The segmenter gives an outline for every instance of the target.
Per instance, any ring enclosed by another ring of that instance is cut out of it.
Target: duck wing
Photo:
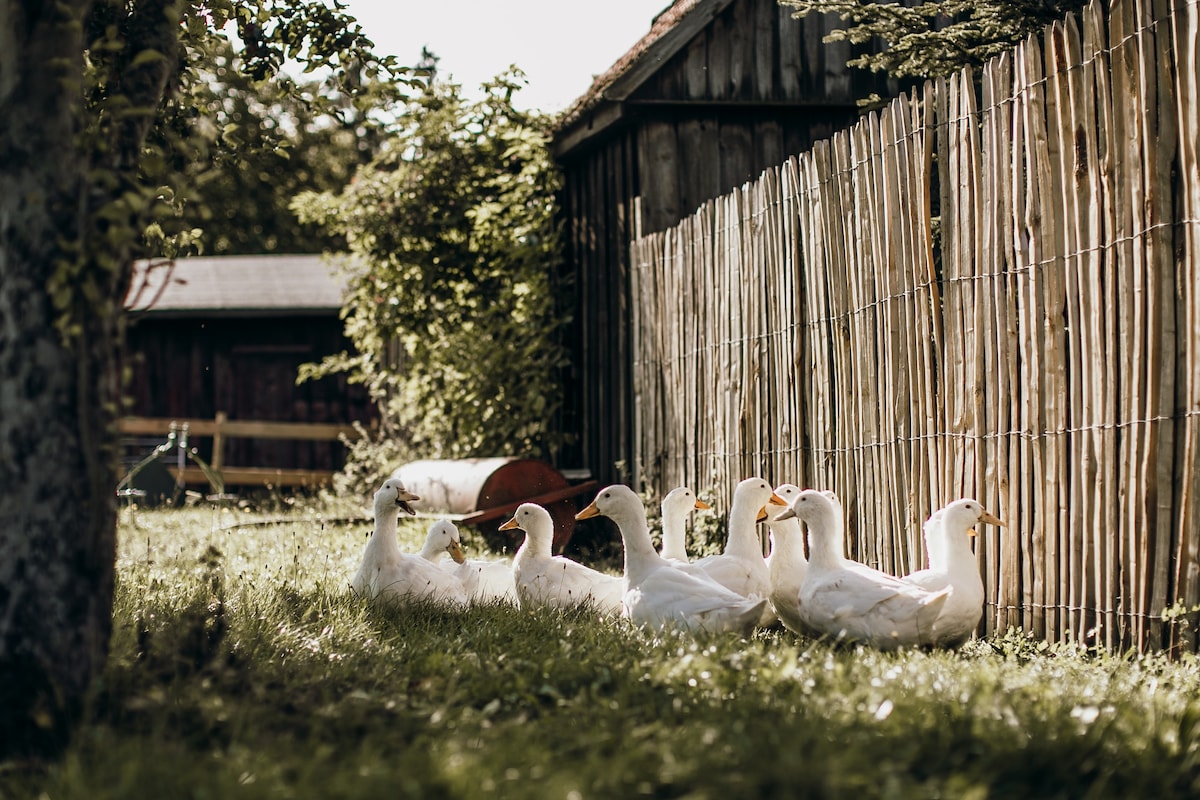
[[[950,594],[933,624],[932,633],[932,644],[954,648],[962,645],[975,631],[983,614],[984,590],[982,579],[973,571],[965,575],[956,575],[949,571],[924,569],[904,577],[903,581],[933,592],[949,588]]]
[[[549,558],[526,559],[514,568],[515,586],[521,603],[534,605],[573,606],[590,603],[604,614],[620,614],[624,581],[618,576],[608,575],[561,556]]]
[[[733,631],[748,633],[752,630],[765,604],[765,599],[748,599],[728,589],[710,578],[689,573],[666,564],[647,573],[635,586],[630,586],[625,595],[625,604],[629,617],[636,623],[659,629],[666,627],[678,627],[686,630]]]
[[[719,554],[692,562],[693,566],[703,571],[719,583],[744,597],[753,596],[765,597],[769,592],[770,586],[769,569],[764,558],[757,563],[741,557]]]
[[[461,564],[452,565],[451,570],[462,582],[473,602],[490,602],[503,600],[516,603],[516,593],[511,562],[499,560],[470,559]]]
[[[804,621],[810,626],[835,637],[864,642],[881,647],[908,646],[930,642],[934,623],[951,591],[947,587],[932,593],[861,564],[822,575],[810,575],[801,591],[799,602]]]
[[[401,600],[430,599],[457,607],[465,607],[468,602],[468,595],[460,580],[426,559],[415,555],[403,555],[398,559],[380,564],[369,580],[369,594],[373,597],[382,597]]]

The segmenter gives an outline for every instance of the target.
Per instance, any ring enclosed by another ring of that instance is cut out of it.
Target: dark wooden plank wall
[[[633,447],[628,328],[629,243],[632,239],[637,170],[634,139],[628,134],[610,138],[587,159],[567,165],[563,204],[567,241],[567,270],[570,277],[572,319],[566,340],[571,343],[572,371],[567,386],[563,416],[565,430],[576,438],[559,454],[559,468],[589,468],[598,479],[609,483],[622,477],[617,465],[628,460]]]
[[[848,71],[844,62],[854,54],[847,43],[825,43],[821,40],[837,22],[831,15],[812,15],[799,21],[774,0],[743,0],[728,7],[681,52],[675,56],[626,102],[637,116],[641,162],[645,168],[641,191],[644,233],[667,229],[708,200],[756,178],[766,169],[779,165],[789,156],[810,150],[812,144],[855,122],[859,115],[857,101],[873,93],[894,94],[897,87],[862,70]]]
[[[866,72],[846,70],[845,63],[856,51],[846,42],[824,43],[824,36],[840,24],[835,15],[811,15],[803,19],[792,18],[790,11],[773,0],[741,0],[728,6],[680,53],[675,56],[636,92],[634,100],[654,99],[694,103],[698,101],[728,102],[833,104],[854,106],[858,99],[876,90],[880,80]]]
[[[295,385],[298,366],[348,348],[339,318],[332,314],[328,318],[308,317],[268,319],[141,319],[129,330],[131,379],[127,389],[127,413],[146,417],[212,418],[222,410],[235,420],[348,423],[373,419],[373,409],[364,388],[339,376]],[[341,468],[345,458],[344,445],[334,442],[230,438],[223,457],[227,465],[329,470]],[[194,443],[202,459],[211,460],[211,441],[200,438]],[[130,450],[143,449],[148,442],[131,443]]]
[[[674,112],[643,120],[638,129],[639,156],[646,178],[641,185],[642,226],[645,233],[656,232],[673,226],[705,202],[759,177],[764,170],[782,163],[788,156],[809,150],[814,142],[824,139],[858,119],[857,111],[848,109],[840,113],[828,111],[819,116],[795,111],[765,113],[746,110],[684,117]]]
[[[638,234],[646,234],[670,228],[707,201],[730,191],[859,119],[857,100],[872,93],[896,94],[896,88],[862,70],[852,73],[844,66],[851,53],[850,45],[821,41],[838,20],[817,14],[798,21],[774,0],[739,0],[725,9],[702,32],[625,101],[625,120],[598,135],[564,160],[563,210],[568,240],[567,273],[574,285],[570,300],[574,321],[568,335],[574,360],[562,419],[565,430],[579,439],[560,453],[559,468],[587,467],[602,483],[629,479],[635,432],[634,407],[636,396],[631,376],[629,248],[635,234],[635,197],[639,200]]]

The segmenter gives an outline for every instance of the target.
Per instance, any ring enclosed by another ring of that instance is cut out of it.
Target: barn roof
[[[125,306],[130,312],[160,316],[248,316],[319,315],[337,312],[342,306],[345,281],[332,259],[321,255],[255,255],[181,258],[173,262],[162,260],[137,262]]]
[[[556,150],[561,154],[573,148],[582,138],[588,138],[619,120],[623,115],[620,105],[662,66],[680,51],[734,0],[675,0],[654,18],[649,31],[606,71],[594,79],[589,90],[564,111],[554,125],[554,138],[559,141]],[[573,135],[573,129],[582,128],[579,135]],[[603,113],[603,106],[609,106],[608,113]]]

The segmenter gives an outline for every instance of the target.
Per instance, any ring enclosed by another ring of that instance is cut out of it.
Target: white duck
[[[1001,520],[983,508],[977,500],[967,498],[954,501],[932,515],[923,526],[929,566],[904,577],[903,581],[934,592],[948,587],[952,590],[933,626],[933,644],[957,648],[969,639],[981,620],[984,598],[984,586],[969,540],[976,524],[986,523],[1004,527]]]
[[[430,537],[420,554],[437,564],[460,581],[472,603],[507,602],[517,604],[511,559],[463,559],[448,563],[443,557],[447,552],[432,544],[433,527],[430,529]],[[459,531],[449,520],[443,520],[433,526],[447,526],[452,529],[455,540],[460,541]]]
[[[686,550],[686,524],[688,516],[695,510],[711,508],[708,504],[698,499],[689,487],[680,486],[668,493],[661,501],[662,540],[660,554],[665,559],[687,563],[689,559]]]
[[[644,507],[639,497],[628,486],[612,485],[600,491],[594,501],[575,516],[580,520],[603,515],[614,521],[620,530],[624,546],[625,615],[636,624],[659,631],[668,628],[677,628],[693,632],[736,632],[746,636],[752,632],[766,604],[765,600],[746,599],[703,574],[695,574],[675,567],[654,550],[650,536]]]
[[[508,559],[467,559],[463,563],[448,567],[454,575],[460,579],[473,603],[507,602],[516,605],[518,601],[513,571],[513,562]]]
[[[358,594],[369,599],[395,599],[404,600],[429,598],[457,607],[465,607],[468,599],[461,582],[432,562],[426,555],[441,551],[448,552],[455,561],[462,561],[463,557],[456,528],[436,523],[431,527],[421,554],[404,554],[400,550],[397,538],[397,518],[400,510],[415,514],[409,503],[419,500],[418,496],[408,491],[399,480],[390,477],[374,495],[374,530],[366,546],[360,566],[351,583],[352,589]]]
[[[776,615],[784,626],[795,633],[812,634],[812,629],[807,628],[801,620],[799,606],[799,593],[808,568],[808,562],[804,550],[804,534],[799,520],[794,517],[780,520],[778,514],[773,517],[768,513],[767,523],[772,544],[771,554],[767,560],[770,577],[770,603]],[[788,504],[800,495],[801,489],[795,485],[785,483],[776,487],[774,493]],[[787,509],[779,509],[780,514]]]
[[[553,519],[546,509],[534,503],[524,503],[519,506],[512,518],[500,526],[501,530],[521,529],[525,531],[525,539],[515,555],[512,568],[518,604],[521,608],[540,606],[569,607],[589,603],[604,615],[620,615],[622,607],[623,583],[621,577],[606,574],[565,557],[552,555]]]
[[[817,490],[803,490],[779,518],[786,519],[796,516],[808,525],[810,546],[808,570],[799,595],[800,618],[804,625],[840,641],[861,642],[883,649],[932,643],[933,624],[950,594],[950,589],[930,592],[845,557],[843,546],[843,513],[837,499]]]
[[[728,535],[726,547],[722,553],[691,562],[694,567],[701,569],[725,587],[744,597],[767,599],[771,592],[770,572],[762,551],[762,546],[756,525],[766,505],[786,506],[785,502],[774,493],[769,483],[762,478],[752,477],[742,481],[735,487],[728,517]],[[763,626],[773,624],[776,616],[768,603],[759,624]]]

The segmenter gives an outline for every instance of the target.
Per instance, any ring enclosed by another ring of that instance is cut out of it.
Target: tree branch
[[[120,99],[121,110],[117,113],[111,133],[115,169],[123,171],[137,168],[141,148],[157,116],[171,80],[178,75],[180,48],[179,39],[183,5],[179,0],[142,0],[133,5],[119,27],[125,46],[115,56],[108,100]]]

